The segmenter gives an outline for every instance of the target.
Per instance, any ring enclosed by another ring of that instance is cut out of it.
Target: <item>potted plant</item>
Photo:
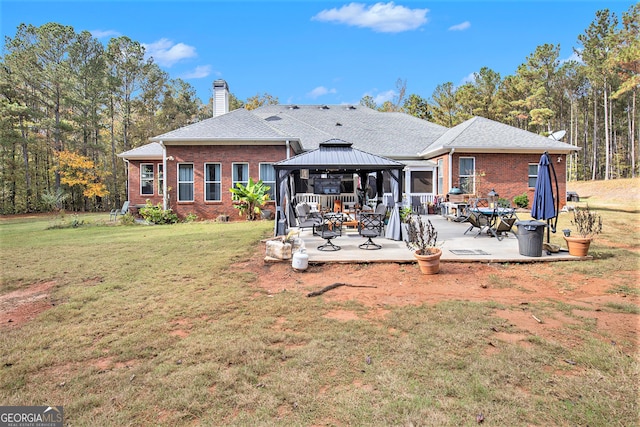
[[[442,254],[441,249],[436,247],[438,234],[429,219],[424,219],[420,216],[414,217],[412,215],[407,223],[408,237],[406,244],[408,248],[414,251],[414,255],[417,260],[423,274],[438,274],[440,267],[440,258]]]
[[[412,210],[410,206],[401,207],[399,211],[401,224],[401,233],[403,241],[408,241],[408,223],[411,218],[412,214]]]
[[[578,236],[571,236],[569,230],[563,230],[565,239],[570,255],[579,256],[583,257],[587,255],[591,242],[596,235],[602,232],[602,219],[600,215],[591,211],[588,205],[584,208],[576,207],[573,213],[573,219],[571,222],[576,228]]]

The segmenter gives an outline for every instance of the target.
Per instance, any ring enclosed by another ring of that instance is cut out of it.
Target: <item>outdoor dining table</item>
[[[499,239],[499,234],[506,230],[498,230],[498,226],[502,218],[512,218],[515,214],[515,208],[499,207],[474,207],[469,209],[471,211],[485,217],[487,225],[487,233],[491,233],[495,237]],[[515,221],[511,221],[507,231],[509,231]]]

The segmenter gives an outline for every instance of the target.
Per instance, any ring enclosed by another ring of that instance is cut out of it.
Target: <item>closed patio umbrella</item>
[[[557,218],[559,208],[557,175],[546,151],[542,155],[538,165],[538,171],[535,190],[532,205],[531,216],[535,219],[547,221],[547,244],[550,240],[550,231],[556,232]],[[551,220],[555,218],[553,225]],[[555,195],[554,192],[554,181],[555,183]]]

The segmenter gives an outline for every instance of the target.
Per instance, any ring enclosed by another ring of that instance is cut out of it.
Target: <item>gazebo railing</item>
[[[322,195],[309,193],[299,193],[294,196],[295,203],[306,203],[312,206],[316,206],[319,209],[332,209],[334,204],[335,200],[340,200],[343,206],[355,205],[358,201],[357,194]]]
[[[343,206],[348,207],[357,203],[358,199],[356,194],[323,195],[308,193],[299,193],[294,196],[295,203],[306,203],[315,206],[319,209],[332,209],[335,200],[340,200]],[[412,196],[416,196],[420,198],[420,203],[424,206],[434,202],[436,197],[433,193],[404,193],[402,205],[407,206],[411,205]],[[388,205],[392,197],[390,193],[386,193],[383,197],[383,202]]]

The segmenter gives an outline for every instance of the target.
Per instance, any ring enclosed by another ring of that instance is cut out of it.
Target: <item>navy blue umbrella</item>
[[[555,227],[557,224],[558,202],[558,185],[555,170],[547,152],[543,152],[538,167],[538,171],[535,190],[532,205],[531,216],[535,219],[547,220],[547,242],[549,242],[550,236],[549,234],[552,230],[555,234]],[[555,224],[551,225],[551,219],[556,218]],[[554,192],[554,181],[555,183],[555,195]]]

